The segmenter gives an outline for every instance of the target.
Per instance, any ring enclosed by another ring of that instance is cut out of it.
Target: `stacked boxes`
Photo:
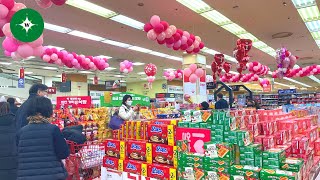
[[[252,145],[240,147],[239,149],[240,151],[240,164],[243,164],[256,167],[262,167],[262,145],[260,144],[252,144]]]
[[[280,163],[285,160],[286,156],[285,155],[285,151],[282,149],[277,149],[273,148],[275,149],[270,149],[265,151],[264,150],[262,154],[263,164],[263,168],[270,169],[280,169]]]

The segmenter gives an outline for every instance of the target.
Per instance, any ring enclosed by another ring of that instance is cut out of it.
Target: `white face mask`
[[[132,101],[127,101],[126,105],[127,104],[129,106],[133,105],[132,104]]]

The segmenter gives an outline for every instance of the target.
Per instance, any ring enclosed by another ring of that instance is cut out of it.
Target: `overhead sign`
[[[24,88],[25,86],[25,81],[24,80],[26,79],[22,78],[19,78],[18,83],[18,88]]]
[[[283,90],[278,90],[278,94],[280,95],[287,94],[292,94],[297,93],[296,90],[297,89],[281,89]]]
[[[207,89],[216,89],[217,88],[217,84],[213,82],[208,82],[206,83]]]
[[[68,107],[75,108],[91,108],[91,96],[64,96],[62,97],[57,97],[56,104],[56,109],[60,109],[61,107],[68,108]]]
[[[56,94],[56,88],[54,87],[48,87],[47,91],[49,95],[50,94]]]
[[[25,8],[18,11],[14,14],[10,22],[10,28],[13,35],[17,40],[24,42],[32,42],[36,40],[43,34],[44,26],[44,22],[42,16],[38,12],[34,10],[29,8]]]
[[[176,140],[187,140],[189,143],[189,149],[190,151],[195,153],[199,153],[203,154],[204,152],[204,148],[203,146],[205,142],[209,142],[211,139],[211,132],[209,129],[191,128],[185,128],[177,127],[176,130]]]
[[[100,99],[100,103],[102,107],[120,107],[122,104],[123,97],[126,95],[131,95],[132,97],[132,105],[136,105],[138,104],[142,106],[150,106],[150,98],[147,96],[140,95],[136,94],[123,92],[124,93],[119,93],[105,94],[105,96],[101,96]],[[109,97],[105,98],[106,94]],[[111,100],[110,98],[111,95]]]
[[[183,94],[183,86],[179,86],[169,85],[167,87],[167,92],[170,93],[179,93]]]
[[[115,81],[105,81],[105,88],[108,89],[113,89],[113,86]]]

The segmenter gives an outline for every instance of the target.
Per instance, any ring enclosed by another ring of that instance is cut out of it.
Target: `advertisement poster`
[[[183,128],[180,127],[176,128],[176,140],[188,140],[189,144],[189,148],[191,152],[198,153],[204,153],[204,148],[203,146],[205,142],[209,142],[211,139],[211,131],[208,129],[190,128]]]
[[[91,108],[91,96],[64,96],[62,97],[57,97],[56,104],[56,109],[60,109],[62,107],[81,108]]]
[[[140,95],[136,94],[123,92],[124,93],[116,93],[118,94],[113,93],[108,95],[109,94],[104,94],[108,96],[106,99],[105,96],[101,96],[100,99],[101,108],[102,107],[119,107],[121,106],[123,97],[128,94],[132,96],[132,104],[133,106],[138,104],[142,106],[150,106],[150,98],[147,96]],[[111,100],[110,98],[111,95]],[[105,101],[106,100],[108,101]]]

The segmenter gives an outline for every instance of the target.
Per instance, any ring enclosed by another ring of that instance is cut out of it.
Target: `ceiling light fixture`
[[[152,50],[144,48],[137,46],[132,46],[128,48],[128,49],[141,52],[146,53],[150,53]]]
[[[172,56],[168,56],[164,58],[175,60],[178,61],[182,61],[182,58],[180,57]]]
[[[87,1],[85,0],[69,0],[65,3],[67,4],[74,7],[81,9],[105,18],[109,18],[114,16],[118,14],[115,12],[98,5],[95,4]]]
[[[111,67],[106,68],[105,70],[109,71],[117,69],[118,68]]]
[[[72,31],[71,29],[56,25],[48,23],[44,23],[44,27],[45,29],[57,32],[63,33],[67,33]]]
[[[140,66],[145,64],[146,63],[138,62],[133,62],[135,63],[131,63],[135,66]]]
[[[51,67],[47,66],[49,67],[43,67],[43,69],[52,70],[57,70],[57,68],[55,67]]]
[[[25,71],[27,72],[23,72],[27,75],[33,74],[33,72],[31,72]]]
[[[274,82],[274,84],[281,85],[281,86],[292,87],[289,85],[277,82]]]
[[[13,63],[5,62],[0,62],[1,65],[11,65]]]
[[[79,37],[95,41],[101,41],[105,40],[105,39],[99,36],[98,36],[91,34],[75,30],[72,31],[68,33],[68,34]]]
[[[129,44],[128,44],[112,40],[108,39],[101,42],[115,46],[121,47],[124,48],[128,48],[132,46],[134,46]]]
[[[87,74],[92,74],[94,72],[88,71],[78,71],[78,73]]]
[[[202,12],[210,11],[212,8],[207,4],[203,1],[201,0],[176,0],[180,3],[194,11],[194,12],[199,13],[204,13]]]
[[[150,54],[161,57],[166,57],[170,56],[170,55],[162,53],[156,51],[152,51],[148,54]]]
[[[139,72],[136,74],[140,75],[144,75],[146,73],[144,72]]]
[[[113,57],[102,55],[97,56],[101,58],[111,59]]]

